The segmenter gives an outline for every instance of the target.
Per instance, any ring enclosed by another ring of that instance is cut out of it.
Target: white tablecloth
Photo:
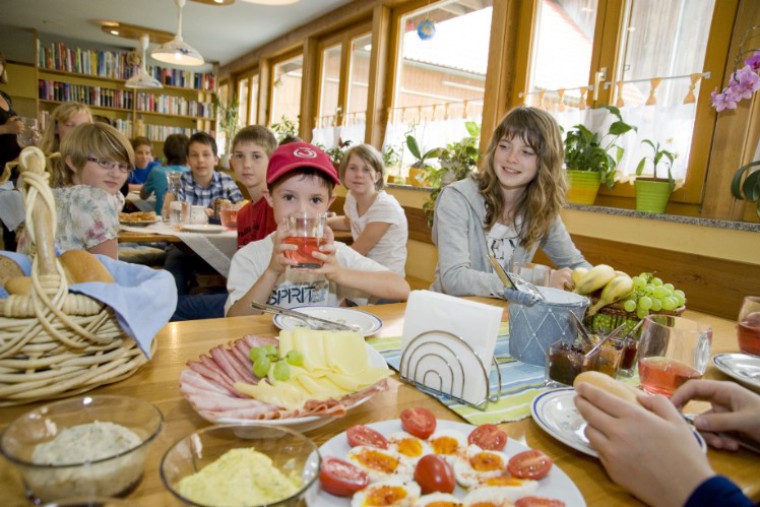
[[[136,206],[140,211],[151,211],[155,210],[156,202],[155,195],[151,195],[148,199],[144,200],[140,198],[140,193],[136,191],[130,191],[126,197],[126,200],[130,202]]]
[[[195,233],[179,231],[167,224],[158,223],[147,227],[121,226],[121,230],[138,233],[147,233],[161,235],[172,235],[177,237],[223,276],[227,278],[232,257],[237,250],[237,232],[230,230],[218,233]]]

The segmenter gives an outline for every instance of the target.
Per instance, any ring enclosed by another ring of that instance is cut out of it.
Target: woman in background
[[[87,105],[75,102],[60,105],[53,110],[50,117],[49,123],[44,133],[39,146],[48,157],[59,152],[63,141],[74,128],[82,124],[93,122],[93,117],[90,109]],[[50,160],[51,183],[51,187],[57,187],[62,185],[62,181],[64,169],[64,162],[60,159],[55,157]]]
[[[17,134],[24,132],[24,125],[20,118],[14,110],[11,99],[5,92],[0,91],[0,180],[7,163],[16,159],[20,153],[21,149],[17,142]],[[8,227],[15,228],[16,224],[7,226],[3,220],[2,224],[3,238],[3,249],[8,250],[15,250],[16,246],[15,232]],[[8,82],[5,56],[0,52],[0,83],[5,84]],[[16,179],[16,171],[10,175],[10,181],[3,185],[2,191],[13,192]],[[18,200],[18,196],[10,194],[5,194],[9,199]],[[14,220],[7,217],[6,220]]]

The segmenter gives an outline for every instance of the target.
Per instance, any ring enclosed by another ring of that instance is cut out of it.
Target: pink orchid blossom
[[[757,49],[750,57],[745,60],[745,66],[738,70],[732,73],[727,87],[723,89],[720,93],[716,90],[711,93],[711,103],[718,112],[728,109],[737,109],[737,103],[744,99],[749,99],[760,87],[760,77],[758,74],[760,71],[760,49]]]
[[[739,100],[744,99],[749,99],[756,90],[760,89],[760,78],[752,69],[748,64],[734,73],[733,78],[729,86],[733,91],[735,95],[739,97]]]
[[[720,112],[727,109],[737,109],[737,103],[727,96],[730,91],[727,87],[723,92],[719,93],[716,90],[711,93],[711,102],[716,111]]]
[[[746,59],[744,63],[748,66],[755,72],[760,72],[760,49],[754,52],[750,57]]]

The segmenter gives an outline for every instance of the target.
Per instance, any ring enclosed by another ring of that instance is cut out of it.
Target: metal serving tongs
[[[545,301],[545,297],[536,287],[536,286],[513,273],[511,274],[507,272],[493,255],[489,255],[488,257],[494,270],[506,288],[526,293],[535,298],[542,301]]]
[[[264,313],[279,314],[294,318],[303,321],[309,328],[320,330],[336,330],[359,331],[359,327],[354,325],[340,323],[318,317],[313,316],[290,309],[288,309],[275,305],[263,304],[252,301],[251,307]]]

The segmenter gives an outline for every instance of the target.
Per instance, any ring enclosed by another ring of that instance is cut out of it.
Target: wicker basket
[[[26,214],[26,234],[32,245],[31,294],[27,296],[14,295],[0,301],[0,407],[74,395],[108,383],[116,382],[133,374],[147,359],[137,346],[136,342],[123,332],[110,308],[88,297],[69,293],[66,278],[53,250],[57,223],[54,199],[47,182],[48,176],[45,170],[45,157],[38,148],[25,148],[20,157],[20,166],[23,177]]]
[[[590,332],[600,334],[607,334],[625,322],[625,327],[622,333],[627,333],[642,320],[637,316],[635,312],[626,312],[620,304],[613,304],[601,308],[598,313],[590,317],[587,316],[584,320],[584,324]],[[671,311],[665,311],[651,312],[654,314],[661,315],[680,316],[686,309],[685,305]]]

